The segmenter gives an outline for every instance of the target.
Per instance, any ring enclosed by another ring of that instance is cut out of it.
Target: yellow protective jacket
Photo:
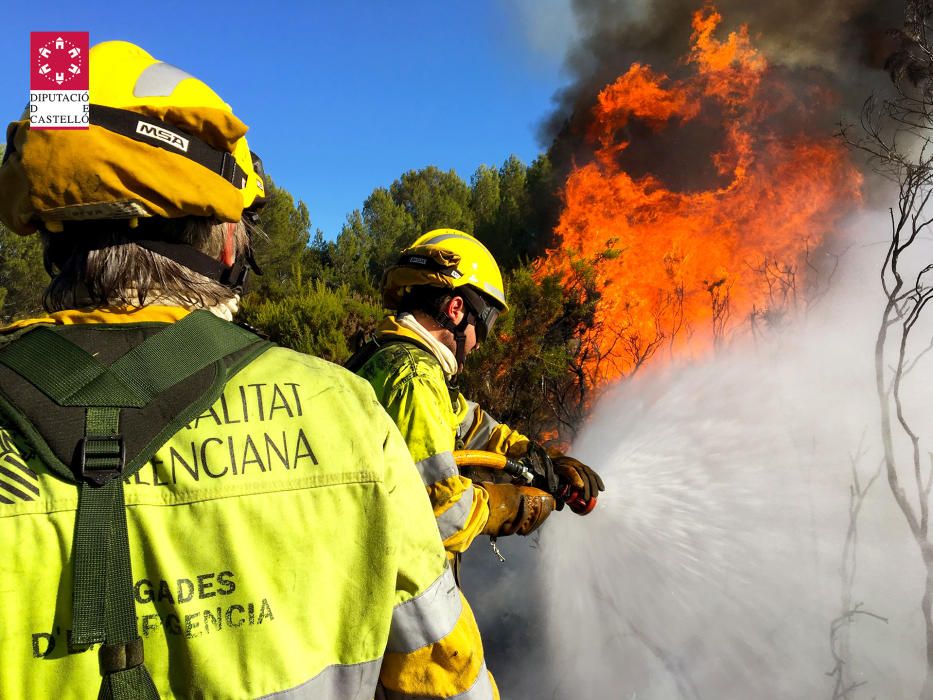
[[[367,385],[347,371],[318,359],[272,346],[229,379],[218,402],[172,436],[142,469],[124,482],[138,631],[145,645],[145,663],[162,697],[246,698],[257,697],[371,700],[380,682],[387,698],[499,698],[487,669],[473,613],[455,585],[423,489],[403,440]],[[0,413],[0,658],[0,698],[96,697],[100,681],[96,650],[69,654],[71,611],[71,554],[78,490],[50,473],[28,439]],[[131,329],[159,328],[188,313],[176,307],[148,307],[133,313],[66,311],[23,324],[104,324],[80,331],[109,333],[108,341]]]
[[[481,532],[489,517],[488,496],[484,489],[459,473],[452,452],[456,449],[485,450],[515,456],[527,450],[528,438],[494,419],[477,404],[464,398],[458,391],[450,391],[440,363],[415,334],[401,326],[390,315],[379,327],[375,341],[382,346],[356,371],[373,385],[377,398],[395,422],[407,444],[429,495],[445,548],[452,553],[464,552]]]

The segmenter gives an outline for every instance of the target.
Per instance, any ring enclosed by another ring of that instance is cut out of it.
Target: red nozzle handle
[[[579,515],[587,515],[596,507],[597,501],[596,496],[584,501],[582,494],[569,486],[565,486],[562,490],[558,498],[562,501],[575,513]]]

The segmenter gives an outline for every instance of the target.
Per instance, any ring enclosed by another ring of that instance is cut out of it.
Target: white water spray
[[[799,324],[765,343],[743,342],[705,362],[649,374],[611,390],[602,400],[574,446],[573,454],[600,470],[608,487],[591,516],[555,513],[537,541],[500,541],[509,562],[498,568],[478,541],[466,562],[466,590],[483,627],[490,665],[506,698],[715,700],[835,698],[830,627],[845,611],[860,610],[837,631],[836,644],[847,634],[844,660],[849,681],[863,684],[836,698],[917,698],[925,673],[925,650],[920,605],[924,571],[902,515],[896,508],[882,472],[870,489],[857,520],[856,575],[849,588],[840,576],[849,512],[853,460],[863,488],[880,466],[879,409],[873,383],[873,345],[880,313],[877,272],[883,245],[851,250],[829,296]],[[933,373],[931,366],[916,368],[913,386],[929,388]],[[885,221],[873,220],[866,227],[878,240],[885,230]],[[933,409],[933,400],[921,397],[917,406]]]

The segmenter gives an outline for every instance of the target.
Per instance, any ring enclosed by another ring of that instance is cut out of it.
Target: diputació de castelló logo
[[[89,122],[89,87],[88,64],[89,32],[32,32],[30,36],[30,102],[29,107],[30,129],[87,129]]]

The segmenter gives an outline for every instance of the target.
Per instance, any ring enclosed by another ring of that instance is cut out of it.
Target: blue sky
[[[455,0],[310,2],[188,3],[174,0],[130,6],[125,3],[75,0],[69,3],[43,3],[40,10],[14,4],[4,12],[5,36],[0,53],[0,119],[16,119],[28,99],[29,31],[89,30],[92,43],[119,38],[139,44],[157,58],[174,64],[209,83],[250,127],[248,139],[277,183],[308,204],[313,226],[322,228],[329,239],[336,235],[347,213],[360,206],[373,187],[389,185],[403,171],[432,164],[456,170],[465,180],[482,163],[498,165],[513,152],[528,163],[541,151],[536,128],[551,107],[551,97],[566,79],[561,60],[573,29],[565,0]]]

